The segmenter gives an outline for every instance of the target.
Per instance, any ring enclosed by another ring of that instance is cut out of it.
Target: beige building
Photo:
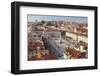
[[[88,42],[88,38],[85,36],[78,35],[74,33],[68,32],[66,32],[65,36],[67,37],[71,37],[73,39],[77,41],[78,38],[78,42],[81,41],[85,42],[86,44]]]

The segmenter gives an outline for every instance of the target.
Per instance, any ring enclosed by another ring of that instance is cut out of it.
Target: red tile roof
[[[70,57],[79,58],[81,57],[81,52],[74,49],[68,49],[67,52],[72,56]]]

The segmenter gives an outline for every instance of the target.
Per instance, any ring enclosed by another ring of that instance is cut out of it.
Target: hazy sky
[[[57,21],[62,20],[67,21],[80,22],[78,23],[88,22],[88,17],[76,16],[60,16],[46,15],[34,15],[30,14],[32,15],[28,15],[28,22],[34,22],[35,20],[39,21],[43,20],[48,21]]]

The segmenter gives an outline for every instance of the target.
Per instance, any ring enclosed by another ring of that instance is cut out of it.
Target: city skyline
[[[48,15],[35,15],[29,14],[28,17],[28,22],[35,22],[36,20],[39,21],[43,21],[41,20],[48,21],[68,21],[82,23],[87,23],[88,21],[88,17],[84,17],[76,16],[62,16]]]
[[[27,39],[28,37],[28,61],[39,60],[56,60],[65,59],[63,60],[72,59],[81,59],[88,58],[88,27],[87,23],[83,23],[83,22],[87,22],[88,17],[71,16],[54,16],[48,15],[50,16],[44,15],[34,15],[30,14],[32,15],[28,15],[28,30],[27,29],[28,34]],[[32,23],[30,22],[29,21],[32,21]],[[77,25],[78,27],[75,26]],[[79,22],[81,23],[78,23]]]

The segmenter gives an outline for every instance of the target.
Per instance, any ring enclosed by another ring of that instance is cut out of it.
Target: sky
[[[57,16],[53,15],[55,16],[51,15],[34,15],[30,14],[29,16],[28,14],[28,22],[33,22],[37,20],[38,21],[44,20],[45,21],[58,21],[60,20],[69,21],[82,23],[86,22],[84,23],[88,22],[88,17],[76,16]]]

